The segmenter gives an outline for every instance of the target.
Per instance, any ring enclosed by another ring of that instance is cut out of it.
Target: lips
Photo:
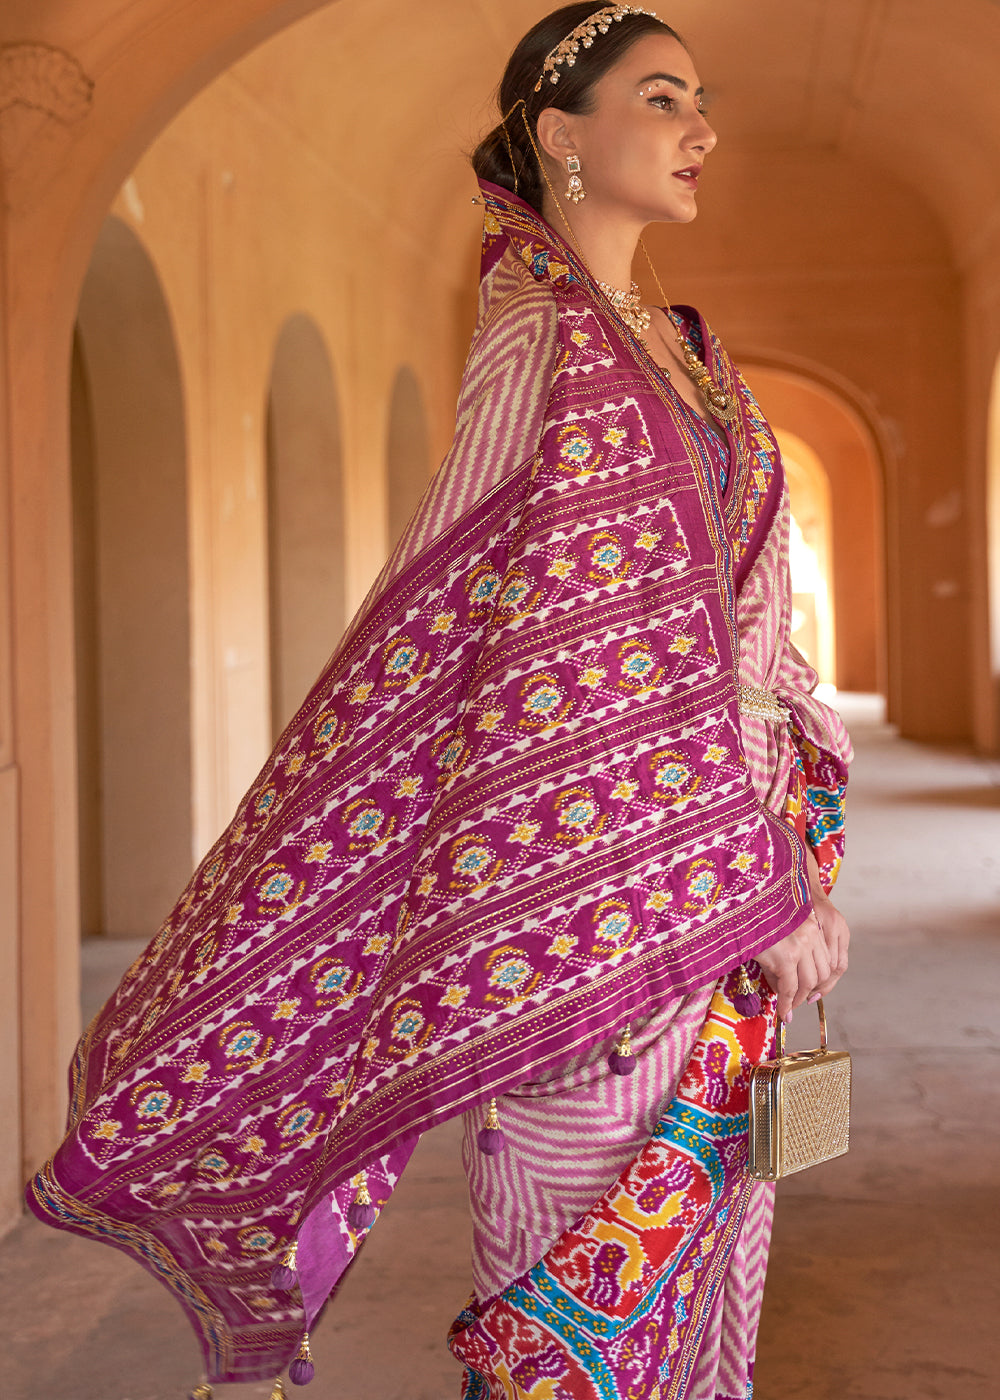
[[[680,180],[686,184],[692,189],[696,189],[698,180],[702,167],[699,165],[694,165],[672,173],[674,177]]]

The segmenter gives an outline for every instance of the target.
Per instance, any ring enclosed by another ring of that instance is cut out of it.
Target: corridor
[[[993,1391],[1000,1246],[994,1181],[1000,1115],[996,1008],[1000,1001],[1000,764],[899,740],[865,697],[841,697],[857,751],[849,800],[848,855],[838,897],[854,934],[850,977],[830,1001],[831,1041],[854,1054],[855,1089],[850,1156],[785,1182],[781,1187],[759,1352],[755,1400],[977,1400]],[[199,1375],[195,1344],[179,1311],[160,1288],[122,1256],[52,1230],[26,1219],[0,1245],[0,1313],[7,1320],[2,1400],[182,1400]],[[444,1333],[468,1292],[468,1228],[456,1130],[450,1125],[427,1136],[331,1314],[313,1337],[317,1372],[309,1400],[446,1400],[459,1394],[460,1371],[444,1347]],[[138,944],[92,943],[85,953],[85,1011],[95,1009]],[[216,1388],[216,1400],[268,1400],[270,1385]],[[814,1043],[814,1019],[803,1009],[789,1038],[793,1048]]]

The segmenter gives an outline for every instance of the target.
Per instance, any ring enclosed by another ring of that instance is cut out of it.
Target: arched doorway
[[[323,337],[314,321],[299,312],[286,320],[277,338],[270,377],[266,419],[266,451],[268,502],[268,545],[272,731],[276,738],[289,723],[345,627],[344,513],[340,419],[334,378]]]
[[[887,695],[892,713],[892,678],[886,655],[886,608],[884,499],[881,460],[876,439],[851,403],[835,390],[797,370],[750,363],[745,373],[767,416],[790,449],[790,491],[799,493],[799,511],[810,514],[816,543],[828,551],[830,586],[829,618],[833,634],[829,643],[829,667],[838,689]],[[824,526],[822,497],[828,490],[828,512]]]
[[[184,401],[170,315],[155,269],[139,239],[123,222],[111,216],[101,230],[82,289],[71,366],[70,400],[73,500],[81,930],[86,935],[149,938],[189,877],[192,856],[190,674],[186,454]]]
[[[404,364],[397,373],[391,394],[387,448],[388,525],[388,537],[391,551],[399,539],[427,485],[430,473],[430,455],[426,414],[421,389],[413,371]]]

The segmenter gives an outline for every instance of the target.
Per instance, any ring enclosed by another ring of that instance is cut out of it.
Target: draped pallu
[[[692,312],[710,370],[740,401],[729,435],[733,468],[724,497],[701,447],[642,347],[607,308],[583,266],[526,204],[487,184],[480,313],[463,384],[454,446],[350,629],[163,926],[82,1038],[72,1066],[69,1132],[28,1188],[29,1203],[44,1220],[127,1250],[173,1290],[199,1333],[211,1380],[247,1380],[274,1375],[344,1274],[360,1243],[346,1216],[363,1172],[376,1206],[387,1200],[420,1132],[568,1059],[678,994],[702,987],[796,928],[810,903],[801,839],[755,790],[739,722],[737,593],[781,508],[783,487],[775,442],[724,351]],[[272,1287],[271,1270],[295,1240],[299,1287],[287,1292]],[[799,784],[808,817],[808,774]]]

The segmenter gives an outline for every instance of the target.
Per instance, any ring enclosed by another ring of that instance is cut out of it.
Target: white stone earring
[[[576,205],[587,196],[580,176],[581,166],[579,157],[574,154],[566,158],[567,169],[570,177],[565,197]]]

